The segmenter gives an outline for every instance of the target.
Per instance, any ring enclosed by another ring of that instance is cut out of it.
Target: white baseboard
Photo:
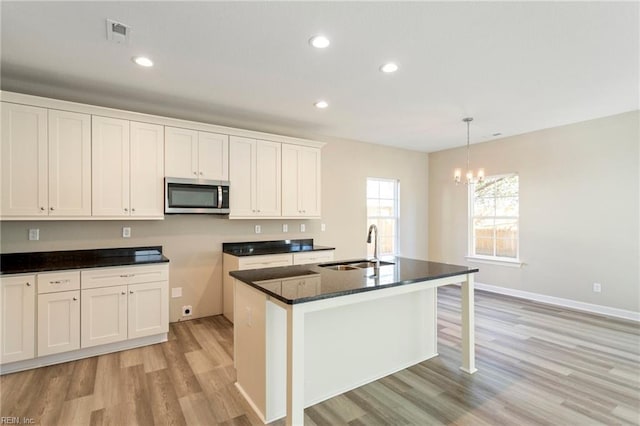
[[[91,347],[63,353],[50,355],[6,364],[0,366],[0,375],[3,375],[20,371],[67,362],[109,353],[165,342],[168,340],[168,333],[161,333],[161,334],[126,340],[118,342]]]
[[[640,312],[637,312],[588,303],[530,292],[514,289],[475,282],[475,288],[477,289],[535,301],[569,308],[582,311],[634,321],[640,322]]]

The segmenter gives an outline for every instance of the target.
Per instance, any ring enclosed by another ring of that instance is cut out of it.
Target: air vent
[[[121,44],[128,44],[129,42],[131,27],[125,24],[108,19],[106,20],[107,28],[107,39],[110,41]]]

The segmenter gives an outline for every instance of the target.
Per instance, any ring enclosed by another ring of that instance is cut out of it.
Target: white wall
[[[520,269],[481,264],[477,282],[632,311],[640,311],[640,112],[636,111],[609,117],[539,131],[471,146],[472,167],[484,167],[488,175],[517,172],[520,178],[520,256],[524,264]],[[465,148],[459,148],[429,154],[429,253],[432,260],[464,264],[467,250],[467,189],[465,185],[455,186],[452,181],[453,168],[465,166]],[[594,282],[602,283],[602,293],[594,293],[591,288]]]
[[[193,305],[195,318],[222,313],[222,242],[302,238],[315,238],[317,244],[336,247],[336,258],[352,258],[366,256],[366,176],[399,178],[402,192],[400,246],[402,253],[408,256],[427,259],[427,172],[428,154],[344,140],[329,141],[322,151],[322,220],[232,220],[211,216],[168,216],[162,221],[60,221],[0,222],[0,249],[1,253],[154,245],[163,245],[166,256],[170,259],[170,287],[183,287],[183,298],[170,300],[170,321],[178,321],[182,305]],[[40,241],[28,241],[28,228],[40,228]],[[132,227],[132,238],[121,239],[121,229],[124,225]],[[253,234],[256,223],[262,226],[262,235]],[[281,233],[282,223],[288,223],[290,233]],[[300,223],[306,223],[307,233],[299,233]],[[326,223],[327,232],[320,232],[320,223]]]

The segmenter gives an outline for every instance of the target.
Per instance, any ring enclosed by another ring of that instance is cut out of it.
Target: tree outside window
[[[469,186],[470,207],[469,216],[470,221],[469,252],[471,256],[496,258],[519,259],[519,177],[515,174],[486,177],[483,182]]]

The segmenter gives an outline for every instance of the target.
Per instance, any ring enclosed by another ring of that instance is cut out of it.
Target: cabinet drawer
[[[302,253],[293,253],[293,265],[316,263],[331,261],[334,259],[334,250],[320,250],[322,251],[317,251]]]
[[[264,255],[245,257],[239,259],[239,269],[243,270],[265,268],[292,265],[292,258],[291,254],[276,254],[272,255]]]
[[[161,281],[168,281],[168,264],[153,264],[155,265],[143,266],[120,267],[92,269],[90,270],[83,270],[81,274],[82,280],[82,289],[87,289],[105,287]]]
[[[73,271],[67,271],[44,273],[39,273],[37,276],[37,286],[38,294],[40,294],[80,289],[80,270],[75,270]]]

